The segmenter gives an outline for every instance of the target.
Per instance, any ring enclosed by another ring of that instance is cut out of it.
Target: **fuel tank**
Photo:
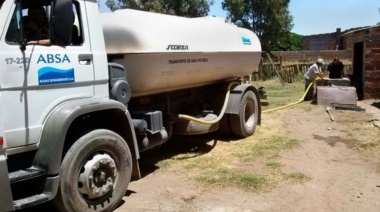
[[[112,62],[121,64],[125,67],[127,79],[132,91],[132,97],[148,95],[220,82],[234,80],[257,71],[261,56],[261,44],[255,33],[249,30],[238,27],[230,23],[225,23],[224,19],[212,17],[188,18],[129,9],[122,9],[109,13],[102,13],[101,17],[107,53]]]

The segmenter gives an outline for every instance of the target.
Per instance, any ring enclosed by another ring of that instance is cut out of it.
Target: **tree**
[[[247,28],[251,29],[257,34],[261,41],[264,50],[269,50],[271,46],[278,44],[279,40],[283,37],[288,35],[293,27],[293,19],[289,12],[288,7],[290,0],[224,0],[222,3],[222,8],[227,11],[227,19],[234,21],[238,19],[242,20]]]
[[[271,50],[274,51],[298,51],[302,50],[302,35],[299,35],[295,33],[288,33],[288,34],[280,38],[278,42],[275,44],[271,43]]]
[[[187,17],[198,17],[207,16],[209,11],[209,6],[214,4],[214,0],[106,0],[106,6],[110,8],[111,11],[114,11],[118,9],[128,8],[147,11],[180,16]]]

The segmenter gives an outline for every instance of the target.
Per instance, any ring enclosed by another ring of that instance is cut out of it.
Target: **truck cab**
[[[52,40],[52,45],[28,44],[31,40],[27,40],[27,30],[32,23],[24,23],[28,15],[28,8],[31,1],[19,1],[17,5],[6,0],[1,10],[1,20],[6,20],[2,28],[1,47],[2,56],[1,63],[2,70],[0,78],[2,108],[6,108],[7,112],[3,114],[4,124],[4,135],[13,142],[6,142],[7,149],[15,148],[28,145],[34,145],[39,141],[39,137],[42,130],[44,121],[48,115],[57,105],[70,99],[97,97],[103,98],[108,96],[107,82],[108,77],[107,73],[102,75],[100,71],[95,73],[94,67],[107,70],[107,63],[103,45],[101,28],[90,27],[86,17],[81,15],[80,9],[86,7],[86,1],[72,2],[73,15],[68,17],[67,24],[74,25],[73,17],[79,20],[80,41],[76,43],[71,42],[66,45],[57,45],[59,38],[55,33],[51,18],[48,14],[52,12],[50,2],[40,5],[46,12],[47,23],[43,26],[48,34],[47,38]],[[89,29],[99,31],[91,33],[92,36],[100,35],[90,40],[90,33]]]
[[[99,120],[103,119],[105,124],[110,116],[117,116],[116,121],[120,122],[118,128],[123,127],[131,129],[132,123],[124,104],[109,99],[108,63],[104,45],[102,28],[99,24],[98,7],[96,1],[74,1],[60,0],[56,1],[0,0],[0,154],[0,189],[5,192],[0,201],[0,211],[9,211],[24,208],[50,200],[57,196],[59,189],[59,174],[62,161],[74,142],[95,129],[108,129],[105,135],[116,126],[103,126]],[[82,192],[90,201],[98,200],[101,196],[99,192],[110,193],[113,188],[110,184],[117,186],[115,179],[119,177],[118,173],[124,173],[123,188],[127,185],[131,174],[128,168],[132,159],[125,156],[124,164],[114,160],[110,153],[95,150],[87,161],[88,166],[99,164],[97,169],[86,171],[83,180],[98,171],[102,177],[103,183],[96,186],[83,182]],[[119,133],[110,136],[125,143],[122,148],[130,154],[127,143],[124,139],[129,140],[130,146],[134,148],[134,133],[122,138]],[[34,37],[30,34],[38,33],[38,29],[45,31],[45,37]],[[43,10],[43,16],[31,12],[36,8]],[[126,171],[117,173],[111,166],[121,167]],[[66,206],[61,210],[76,210],[73,205],[70,209]],[[86,122],[88,129],[78,128]],[[107,161],[107,165],[101,165],[100,161]],[[111,201],[111,205],[103,207],[114,207],[115,203]],[[42,25],[38,19],[46,19]],[[29,192],[17,192],[21,190]],[[139,155],[133,154],[135,158]]]

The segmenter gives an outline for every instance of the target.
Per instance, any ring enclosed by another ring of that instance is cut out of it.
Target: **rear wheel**
[[[122,137],[112,131],[106,130],[95,130],[78,139],[69,150],[66,154],[61,165],[60,176],[60,184],[57,196],[54,200],[55,205],[62,211],[82,211],[112,211],[118,204],[126,193],[131,178],[132,168],[132,158],[128,146]]]
[[[239,114],[235,115],[233,115],[233,114],[229,116],[231,129],[234,135],[245,138],[253,134],[255,130],[258,120],[258,104],[257,97],[253,91],[247,91],[243,96],[240,102],[239,109]]]

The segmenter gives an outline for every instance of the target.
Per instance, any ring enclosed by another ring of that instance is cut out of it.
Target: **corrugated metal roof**
[[[345,36],[352,33],[365,30],[370,29],[376,27],[380,27],[380,25],[373,25],[375,26],[370,26],[362,27],[358,29],[354,29],[347,32],[341,35],[341,36]]]

